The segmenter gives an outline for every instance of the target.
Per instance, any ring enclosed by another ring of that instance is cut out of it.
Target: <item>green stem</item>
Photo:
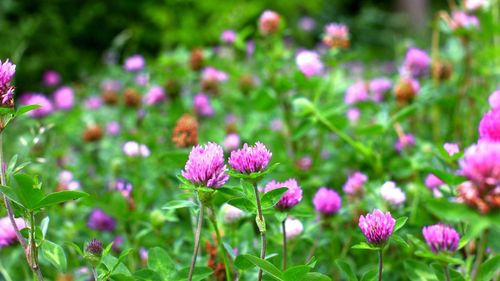
[[[383,249],[380,249],[379,252],[379,269],[378,267],[379,272],[378,277],[378,281],[382,281],[383,265]]]
[[[449,271],[448,264],[445,264],[443,270],[444,268],[444,272],[446,281],[450,281],[451,280],[450,277]]]
[[[30,249],[29,251],[31,259],[31,265],[32,269],[35,274],[38,281],[43,281],[44,279],[40,270],[40,268],[38,262],[38,249],[36,243],[35,229],[36,227],[35,220],[35,216],[33,211],[29,211],[29,243]]]
[[[476,258],[471,276],[471,281],[475,281],[477,280],[477,276],[479,272],[479,268],[481,265],[485,255],[486,251],[487,244],[487,240],[489,233],[488,229],[486,229],[481,235],[477,253]]]
[[[6,281],[13,281],[8,272],[2,264],[0,262],[0,272],[4,278],[5,280]]]
[[[258,189],[256,180],[255,182],[254,180],[253,185],[254,191],[256,199],[257,211],[256,222],[260,232],[261,236],[261,247],[260,258],[265,260],[266,252],[267,241],[266,236],[266,226],[265,219],[263,215],[261,203],[260,199],[260,195]],[[262,279],[263,270],[259,268],[258,276],[257,280],[259,281],[263,280]]]
[[[221,237],[217,221],[216,214],[214,210],[213,206],[210,206],[211,213],[210,218],[216,233],[217,242],[219,246],[219,249],[221,253],[223,259],[224,267],[225,265],[226,279],[227,281],[231,281],[231,273],[229,267],[229,262],[228,260],[226,251]]]
[[[95,281],[98,281],[98,275],[95,267],[92,267],[92,271],[93,275]]]
[[[198,216],[196,232],[195,233],[194,249],[193,252],[189,271],[188,276],[188,281],[192,281],[193,276],[196,262],[200,244],[201,233],[203,221],[204,207],[202,203],[200,203],[200,207]]]
[[[286,219],[284,219],[281,224],[282,225],[283,239],[283,246],[282,250],[283,262],[283,269],[285,272],[287,265],[287,245],[286,228],[286,224],[285,226]]]

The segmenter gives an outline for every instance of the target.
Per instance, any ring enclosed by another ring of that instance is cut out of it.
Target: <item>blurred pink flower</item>
[[[385,201],[396,207],[397,207],[403,204],[406,200],[406,196],[404,192],[398,187],[396,185],[393,181],[387,181],[381,186],[380,190],[380,194]]]
[[[280,15],[275,12],[270,10],[265,10],[261,15],[259,19],[259,30],[261,34],[265,35],[269,35],[275,33],[279,30],[280,22]]]
[[[195,111],[197,115],[204,117],[209,117],[213,116],[214,112],[211,102],[209,97],[203,93],[199,93],[193,97],[193,103],[194,111]]]
[[[431,61],[430,57],[426,51],[416,48],[409,48],[406,54],[405,59],[403,65],[403,72],[408,73],[411,77],[416,78],[420,77],[428,72]]]
[[[452,14],[451,18],[450,27],[452,30],[463,29],[471,29],[478,28],[479,26],[479,21],[477,17],[472,15],[468,15],[466,12],[462,11],[454,11]]]
[[[318,54],[316,52],[310,51],[305,50],[298,53],[296,57],[296,63],[300,71],[307,77],[315,76],[321,74],[323,70],[323,64],[320,59]]]
[[[285,226],[286,238],[291,240],[299,236],[304,231],[304,227],[300,220],[294,218],[288,217],[285,221]]]
[[[132,72],[136,72],[142,70],[145,66],[145,61],[144,57],[138,54],[136,54],[127,58],[124,63],[124,69],[127,71]]]
[[[72,88],[68,86],[63,86],[56,90],[53,95],[54,95],[54,103],[56,107],[57,108],[63,110],[69,110],[74,106],[75,100],[75,94],[73,88]]]
[[[227,135],[224,141],[223,145],[226,151],[232,151],[240,147],[240,138],[238,134],[234,133],[231,133]]]
[[[163,88],[163,87],[156,85],[151,87],[144,97],[144,100],[145,104],[149,105],[153,105],[158,104],[165,100],[166,98],[165,92]]]
[[[236,32],[233,30],[224,30],[221,35],[220,40],[225,43],[229,44],[233,44],[236,39]]]
[[[491,109],[496,110],[500,109],[500,90],[496,90],[490,95],[488,101],[491,108]]]
[[[448,156],[452,156],[460,152],[460,148],[459,148],[458,144],[454,143],[445,143],[443,146],[443,147],[447,152],[450,155]]]
[[[88,97],[85,101],[84,104],[87,109],[97,109],[101,107],[102,105],[102,99],[98,96],[90,96],[92,97]]]
[[[32,93],[34,94],[29,94],[23,99],[23,103],[26,105],[39,105],[40,107],[29,112],[28,113],[29,116],[36,118],[40,118],[45,117],[52,113],[54,109],[54,107],[52,103],[47,97],[42,94],[36,93]]]
[[[53,70],[47,70],[43,75],[43,82],[45,86],[55,86],[59,84],[61,80],[60,74],[57,72]]]
[[[0,218],[0,249],[8,246],[11,245],[17,241],[17,237],[14,229],[9,218],[10,217],[4,217]],[[23,218],[15,218],[14,220],[19,231],[25,228],[26,228],[26,224]]]
[[[358,81],[350,86],[347,90],[345,96],[344,100],[347,105],[351,105],[355,103],[364,101],[368,100],[369,95],[368,92],[368,88],[364,81]]]

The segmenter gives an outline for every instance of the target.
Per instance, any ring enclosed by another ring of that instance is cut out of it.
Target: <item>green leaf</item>
[[[306,274],[302,280],[307,281],[331,281],[331,278],[323,274],[316,272],[310,272]]]
[[[22,203],[21,200],[17,195],[14,189],[8,186],[0,186],[0,192],[3,194],[12,201],[21,206],[24,208],[26,208],[26,207],[23,201]]]
[[[67,263],[66,256],[62,247],[50,241],[46,240],[42,243],[41,248],[41,255],[51,263],[60,272],[65,272],[67,267]]]
[[[34,210],[36,205],[43,197],[43,192],[37,187],[35,182],[34,182],[33,178],[25,174],[18,174],[13,176],[17,185],[13,189],[19,199],[20,203],[26,208],[30,210]]]
[[[342,260],[336,260],[335,263],[337,267],[349,281],[358,281],[357,277],[356,277],[355,273],[350,264]]]
[[[283,273],[283,277],[285,281],[299,281],[304,280],[305,275],[311,270],[311,267],[310,267],[306,265],[298,265],[289,268]]]
[[[191,201],[187,200],[172,200],[168,202],[161,208],[165,210],[170,210],[182,208],[198,208],[198,205]]]
[[[364,274],[361,280],[362,281],[373,281],[377,280],[378,274],[378,269],[372,269]]]
[[[211,268],[207,267],[195,267],[193,276],[192,280],[194,281],[198,281],[205,280],[213,274],[213,270]],[[178,272],[177,279],[176,281],[183,281],[187,280],[188,275],[189,271],[189,267],[187,267],[182,269]]]
[[[476,223],[481,220],[480,216],[473,210],[468,207],[464,204],[450,202],[445,199],[429,199],[425,205],[429,211],[441,219],[445,221],[462,222],[464,221]]]
[[[394,232],[396,232],[403,227],[406,223],[408,219],[408,217],[401,217],[397,219],[396,220],[395,226],[394,228]]]
[[[118,259],[109,254],[103,255],[102,262],[110,272],[110,273],[115,274],[123,274],[127,276],[130,276],[131,274],[127,267]]]
[[[89,196],[87,193],[78,191],[73,191],[67,190],[65,191],[55,192],[47,195],[40,201],[34,206],[34,209],[39,209],[44,208],[63,203],[68,201],[75,200],[76,200],[83,197]]]
[[[265,193],[262,197],[261,202],[262,209],[267,209],[271,208],[276,204],[277,204],[283,195],[288,189],[289,188],[283,187],[281,188],[277,188]]]
[[[276,280],[283,281],[283,273],[275,266],[269,262],[252,255],[246,254],[242,255],[239,255],[243,258],[247,259],[247,260],[263,270]]]
[[[156,272],[152,270],[148,269],[142,269],[133,273],[133,277],[140,281],[153,281],[162,280],[161,276]]]
[[[237,268],[244,271],[252,268],[255,267],[255,264],[254,264],[244,257],[243,257],[240,255],[236,257],[234,263]]]
[[[162,276],[161,280],[167,281],[172,280],[176,272],[175,265],[174,261],[171,258],[166,251],[159,247],[155,247],[148,251],[148,267],[153,270],[161,276]]]
[[[32,105],[28,105],[19,107],[16,113],[16,116],[20,116],[28,112],[36,109],[42,107],[39,105],[36,104]]]
[[[454,258],[449,256],[444,253],[438,253],[438,254],[425,250],[427,251],[416,251],[415,254],[417,256],[427,258],[431,260],[434,260],[442,263],[455,264],[464,264],[464,261],[460,259]]]
[[[241,198],[235,198],[228,201],[227,203],[246,212],[255,213],[256,209],[256,206],[254,202],[244,197],[239,197]]]
[[[390,238],[390,240],[401,246],[406,247],[404,248],[409,248],[409,246],[407,242],[400,236],[396,234],[393,234]]]
[[[369,250],[376,251],[381,249],[379,248],[381,247],[373,246],[365,242],[362,242],[357,244],[353,246],[352,245],[352,249],[358,249]]]
[[[492,280],[495,275],[500,273],[500,255],[498,255],[491,258],[485,262],[480,266],[477,278],[478,281],[487,281]]]
[[[8,178],[10,174],[12,174],[14,170],[17,163],[18,156],[16,153],[11,159],[9,162],[8,167],[6,173]]]

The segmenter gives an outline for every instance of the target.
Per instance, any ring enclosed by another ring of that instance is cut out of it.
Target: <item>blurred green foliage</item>
[[[283,1],[229,1],[207,0],[202,1],[186,0],[154,0],[134,1],[112,0],[89,0],[85,1],[53,0],[36,1],[26,0],[1,0],[0,5],[0,36],[2,40],[0,47],[0,59],[11,58],[18,66],[17,79],[24,81],[17,84],[20,91],[39,88],[42,72],[48,69],[54,69],[61,72],[65,81],[83,78],[93,73],[101,65],[105,51],[112,49],[119,55],[128,55],[138,52],[154,58],[162,50],[174,48],[181,45],[189,48],[217,44],[221,32],[228,28],[240,30],[245,27],[250,35],[255,32],[256,21],[263,10],[272,9],[280,13],[287,22],[287,33],[306,47],[314,47],[325,23],[332,22],[345,22],[350,26],[355,54],[359,59],[392,59],[394,55],[394,47],[409,26],[406,17],[395,13],[396,1],[333,1],[321,0],[301,1],[297,0]],[[302,16],[309,16],[317,20],[314,32],[307,34],[299,30],[297,23]]]

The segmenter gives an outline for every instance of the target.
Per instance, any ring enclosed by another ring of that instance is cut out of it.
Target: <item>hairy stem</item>
[[[379,252],[379,268],[378,281],[382,281],[383,265],[383,249],[380,249]]]
[[[203,204],[200,204],[200,208],[198,216],[196,232],[195,233],[195,241],[193,253],[191,261],[191,263],[188,276],[188,281],[192,281],[195,266],[199,249],[201,234],[202,226],[203,222],[204,208]]]
[[[95,267],[92,267],[92,271],[93,275],[95,281],[98,281],[98,275]]]
[[[38,249],[36,243],[35,230],[36,226],[35,221],[35,216],[33,211],[29,211],[29,220],[30,226],[29,230],[30,232],[29,237],[29,241],[31,262],[31,267],[36,276],[37,280],[39,281],[43,281],[44,279],[42,274],[40,270],[40,267],[38,263]]]
[[[444,272],[446,281],[450,281],[451,280],[450,277],[449,271],[448,264],[445,264],[443,270],[444,268]]]
[[[261,235],[261,247],[260,258],[265,260],[266,252],[267,241],[266,236],[266,225],[262,210],[262,208],[260,200],[260,196],[257,185],[257,182],[254,181],[253,184],[254,191],[256,199],[257,210],[257,214],[256,221],[258,227]],[[257,281],[261,281],[263,272],[259,267],[258,277]]]

